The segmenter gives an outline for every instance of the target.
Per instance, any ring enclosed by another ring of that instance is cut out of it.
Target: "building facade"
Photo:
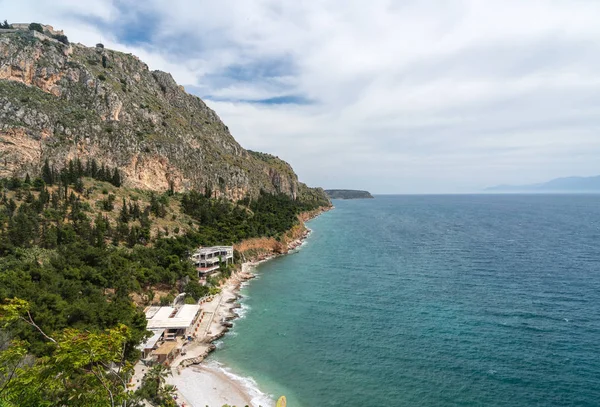
[[[233,246],[215,246],[211,247],[206,247],[200,248],[193,254],[191,258],[198,271],[198,276],[206,275],[217,270],[219,267],[220,263],[231,264],[233,263]]]

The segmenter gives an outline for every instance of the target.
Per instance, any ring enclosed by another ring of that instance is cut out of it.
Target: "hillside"
[[[214,198],[210,192],[155,192],[119,186],[118,177],[106,175],[117,173],[102,166],[95,172],[93,163],[81,165],[76,160],[57,173],[44,163],[42,177],[0,178],[0,360],[0,385],[4,390],[3,399],[20,406],[60,405],[69,406],[111,405],[107,400],[106,388],[124,400],[149,401],[156,406],[174,406],[168,395],[162,397],[158,387],[143,386],[135,392],[128,392],[121,384],[130,380],[133,365],[141,355],[136,346],[148,336],[144,306],[170,303],[184,292],[185,302],[194,304],[208,294],[216,294],[242,260],[288,251],[290,242],[305,234],[302,218],[323,209],[318,201],[294,199],[285,194],[260,193],[256,198],[245,198],[234,203],[223,198]],[[220,264],[219,271],[202,281],[189,256],[198,246],[234,244],[234,259],[238,264]],[[108,375],[104,382],[90,379],[88,365],[97,363],[99,375]],[[105,368],[111,363],[117,363],[122,373],[117,377]],[[90,345],[99,351],[97,358],[90,358]],[[27,383],[40,383],[33,389]],[[61,381],[49,383],[60,375]]]
[[[525,185],[502,185],[486,188],[486,191],[495,192],[555,192],[559,193],[574,192],[600,192],[600,176],[596,176],[592,177],[567,177],[554,179],[544,183]]]
[[[28,172],[33,176],[39,174],[43,161],[48,160],[59,169],[69,160],[77,158],[83,161],[91,158],[122,171],[124,186],[156,191],[212,190],[214,195],[236,200],[249,196],[257,197],[261,190],[272,193],[283,193],[295,199],[305,195],[325,197],[321,189],[310,189],[300,182],[289,164],[273,156],[249,152],[239,145],[219,117],[198,97],[188,94],[168,73],[149,70],[146,64],[133,55],[107,49],[100,45],[91,48],[80,44],[65,44],[52,38],[49,26],[45,26],[46,35],[26,30],[0,30],[0,161],[0,177],[23,176]]]
[[[373,197],[368,191],[358,190],[336,189],[329,189],[324,191],[330,199],[372,199]]]

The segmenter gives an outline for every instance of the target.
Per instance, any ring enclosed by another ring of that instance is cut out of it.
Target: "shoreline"
[[[232,321],[241,316],[235,311],[241,307],[239,301],[242,297],[240,291],[246,282],[256,277],[253,270],[259,265],[274,258],[295,252],[302,246],[313,231],[305,226],[301,235],[287,244],[287,251],[283,253],[275,253],[242,263],[241,270],[232,274],[221,286],[221,292],[208,301],[202,301],[201,306],[204,320],[200,324],[198,338],[186,347],[185,354],[177,357],[172,364],[172,376],[166,381],[177,387],[177,402],[179,406],[192,407],[220,407],[225,404],[239,406],[268,407],[276,405],[272,396],[260,391],[252,378],[245,378],[228,371],[225,367],[213,361],[206,363],[205,358],[217,348],[213,343],[224,336],[233,326]],[[333,208],[329,207],[301,215],[302,222],[308,221]]]

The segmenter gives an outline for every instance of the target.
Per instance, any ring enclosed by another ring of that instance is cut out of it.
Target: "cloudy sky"
[[[190,92],[202,97],[224,120],[237,140],[246,148],[272,153],[290,162],[304,182],[325,187],[368,189],[377,193],[469,192],[500,183],[531,183],[569,175],[599,175],[600,167],[600,1],[594,0],[360,0],[193,0],[85,0],[0,0],[0,9],[9,22],[39,21],[65,30],[70,40],[90,45],[101,41],[108,47],[138,55],[153,69],[168,71]]]

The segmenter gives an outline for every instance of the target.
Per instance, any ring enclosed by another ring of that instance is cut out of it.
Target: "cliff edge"
[[[159,191],[170,189],[177,191],[211,189],[215,195],[234,200],[257,195],[263,190],[272,193],[283,193],[291,197],[329,202],[323,190],[310,188],[300,182],[289,164],[271,155],[247,151],[238,144],[220,118],[198,97],[188,94],[168,73],[149,70],[147,65],[135,56],[107,49],[100,44],[94,47],[68,43],[65,37],[57,41],[50,26],[44,26],[44,32],[21,29],[0,30],[0,177],[7,177],[39,174],[43,163],[47,160],[60,169],[71,159],[85,160],[93,158],[99,162],[120,169],[124,177],[123,184],[128,187]]]

